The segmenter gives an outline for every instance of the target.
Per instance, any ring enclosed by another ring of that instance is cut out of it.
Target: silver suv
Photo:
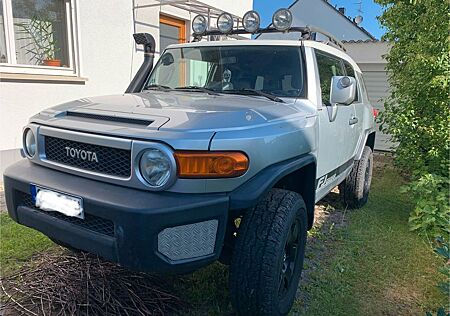
[[[234,308],[241,315],[286,315],[292,306],[302,269],[307,232],[314,223],[314,204],[339,185],[343,202],[354,209],[363,206],[368,199],[372,170],[372,154],[375,138],[373,110],[368,100],[360,68],[333,38],[327,44],[311,40],[317,32],[308,27],[290,27],[287,31],[301,33],[299,41],[258,40],[200,41],[201,36],[217,35],[220,30],[201,30],[196,19],[196,42],[168,46],[153,68],[154,39],[149,34],[135,34],[136,43],[144,45],[145,61],[125,94],[81,99],[51,108],[32,117],[23,132],[23,153],[27,158],[8,168],[3,176],[9,215],[18,223],[37,229],[61,245],[90,252],[133,269],[155,273],[187,273],[218,260],[230,265],[230,294]],[[245,29],[232,29],[227,35],[250,33]],[[257,32],[276,32],[280,23]]]

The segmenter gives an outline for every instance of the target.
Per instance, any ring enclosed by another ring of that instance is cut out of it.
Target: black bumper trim
[[[229,198],[226,193],[210,194],[185,194],[165,192],[149,192],[105,183],[72,175],[34,164],[25,159],[7,168],[4,174],[4,183],[7,207],[10,216],[17,222],[38,230],[50,237],[77,248],[94,253],[132,269],[157,273],[183,273],[195,270],[216,260],[221,253],[226,227],[229,205]],[[30,183],[49,188],[55,188],[62,192],[82,197],[86,214],[112,221],[115,227],[113,236],[98,233],[54,217],[29,207],[24,207],[19,192],[27,194],[30,189]],[[157,234],[165,228],[205,221],[216,218],[219,222],[214,253],[203,257],[177,261],[171,261],[157,251]]]
[[[79,229],[77,226],[60,219],[55,218],[34,209],[22,206],[17,207],[18,222],[24,225],[38,230],[48,236],[56,238],[60,241],[70,245],[75,248],[83,250],[100,256],[111,261],[117,261],[117,258],[115,248],[115,239],[92,231]]]

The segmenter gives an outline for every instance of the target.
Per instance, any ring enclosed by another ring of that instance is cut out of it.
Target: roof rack
[[[200,35],[193,34],[194,41],[198,41],[201,40],[202,36],[220,36],[218,35],[227,36],[234,35],[251,34],[255,34],[280,33],[288,33],[297,32],[301,34],[300,40],[312,40],[317,41],[317,34],[321,34],[328,38],[328,41],[322,42],[328,45],[333,46],[342,50],[345,52],[346,50],[342,42],[337,39],[331,34],[319,28],[313,26],[297,27],[291,27],[285,31],[280,31],[274,27],[270,26],[269,27],[260,29],[253,33],[251,33],[243,29],[238,28],[233,30],[228,33],[223,33],[216,29],[209,30],[204,33]]]

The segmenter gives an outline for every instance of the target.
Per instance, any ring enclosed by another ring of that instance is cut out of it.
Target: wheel
[[[373,154],[371,148],[365,145],[361,159],[356,161],[350,173],[346,178],[339,186],[340,195],[345,205],[350,208],[360,208],[367,203],[372,179],[373,159]]]
[[[302,270],[307,232],[307,216],[305,204],[301,196],[295,192],[279,189],[272,189],[262,201],[254,208],[248,211],[243,217],[238,232],[230,269],[230,293],[232,305],[239,315],[286,315],[292,307]]]

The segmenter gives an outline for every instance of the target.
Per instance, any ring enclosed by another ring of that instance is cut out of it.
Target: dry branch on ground
[[[180,299],[172,295],[173,291],[169,282],[158,277],[143,273],[129,271],[115,264],[104,261],[95,256],[82,253],[73,253],[55,254],[43,253],[35,258],[16,273],[5,277],[1,278],[2,305],[0,309],[0,314],[5,315],[165,315],[175,313],[181,310],[185,305]]]

